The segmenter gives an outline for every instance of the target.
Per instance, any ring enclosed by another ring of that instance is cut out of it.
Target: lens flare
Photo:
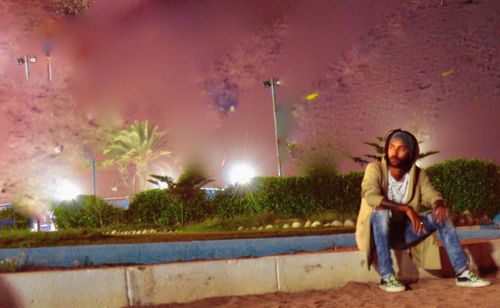
[[[244,164],[238,164],[231,168],[229,172],[229,180],[230,184],[245,184],[250,182],[252,178],[254,178],[256,174],[254,169]]]
[[[60,184],[55,193],[55,198],[58,200],[63,201],[75,199],[77,196],[82,194],[82,193],[79,187],[73,183],[70,182],[66,180],[63,180]]]

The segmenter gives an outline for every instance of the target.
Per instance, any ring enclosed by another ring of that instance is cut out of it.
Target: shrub
[[[237,185],[235,186],[231,186],[222,191],[219,191],[211,201],[213,211],[216,216],[224,219],[227,218],[231,218],[237,216],[242,216],[249,215],[260,212],[257,208],[253,206],[254,204],[251,190],[246,186],[241,186]]]
[[[241,215],[260,214],[266,212],[290,217],[293,216],[305,217],[311,214],[333,209],[344,212],[342,195],[343,189],[342,177],[338,175],[314,175],[316,176],[298,177],[265,177],[255,178],[250,185],[246,186],[232,187],[225,191],[218,193],[214,200],[217,215],[222,218],[226,218]],[[359,204],[359,195],[356,202]],[[351,206],[352,201],[347,205]]]
[[[264,177],[255,179],[258,188],[252,193],[255,208],[259,214],[264,210],[277,214],[288,216],[304,216],[317,209],[310,191],[307,191],[304,186],[307,180],[303,177]]]
[[[186,194],[182,194],[181,201],[183,205],[183,222],[186,223],[197,222],[209,217],[213,216],[213,211],[211,205],[204,192],[201,189],[197,188]],[[176,192],[178,193],[181,191],[177,190]]]
[[[14,208],[10,208],[0,211],[0,220],[10,220],[14,221],[13,228],[18,229],[25,229],[29,227],[29,219],[25,217],[17,212],[16,212]]]
[[[212,216],[212,211],[211,204],[208,200],[205,194],[201,189],[204,185],[214,181],[208,177],[200,166],[196,164],[190,164],[179,177],[177,181],[167,189],[170,193],[178,198],[181,202],[181,224],[203,220],[204,218]]]
[[[494,163],[475,159],[474,160],[458,159],[459,160],[447,161],[434,165],[426,169],[427,172],[434,186],[443,196],[445,200],[450,202],[455,212],[462,212],[466,210],[473,212],[483,212],[492,215],[498,211],[498,204],[500,201],[500,196],[498,189],[500,180],[499,169]]]
[[[342,213],[347,214],[357,214],[359,210],[361,199],[361,185],[364,174],[363,172],[351,172],[342,176],[342,190],[340,194],[341,198],[340,204],[338,208]]]
[[[180,223],[181,203],[180,199],[168,191],[160,189],[154,189],[141,192],[135,195],[131,203],[129,208],[126,212],[126,219],[134,223],[148,223],[156,225],[166,225],[171,226]]]
[[[184,211],[184,222],[192,222],[215,216],[223,219],[237,217],[266,214],[284,217],[307,217],[311,215],[331,212],[347,216],[355,216],[359,209],[361,197],[361,184],[364,172],[353,172],[343,175],[330,173],[305,176],[279,177],[256,177],[250,184],[242,186],[232,186],[216,194],[210,202],[196,185],[178,185],[168,191],[158,190],[147,191],[136,195],[128,212],[133,222],[173,225],[181,222],[181,212]],[[427,171],[436,189],[440,191],[447,201],[451,201],[456,212],[462,212],[467,209],[474,212],[483,212],[491,215],[497,211],[500,200],[500,168],[489,162],[462,159],[454,161],[448,161],[429,167]]]
[[[54,208],[55,224],[60,229],[83,228],[100,228],[111,225],[120,223],[123,215],[123,211],[108,204],[101,198],[88,195],[81,195],[74,200],[68,201],[63,201]]]

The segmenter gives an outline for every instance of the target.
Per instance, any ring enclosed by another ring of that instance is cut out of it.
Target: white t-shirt
[[[392,201],[397,203],[404,204],[406,201],[409,189],[409,181],[410,177],[408,173],[405,174],[403,178],[399,181],[397,181],[393,178],[391,174],[389,172],[388,179],[388,199]]]

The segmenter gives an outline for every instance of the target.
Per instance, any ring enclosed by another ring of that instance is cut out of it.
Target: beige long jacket
[[[361,206],[357,220],[356,233],[356,240],[358,248],[366,253],[368,269],[373,259],[372,245],[370,219],[375,208],[380,205],[383,198],[387,197],[388,179],[388,169],[386,160],[384,159],[380,162],[375,162],[367,165],[362,183],[362,193]],[[410,176],[410,181],[408,197],[405,203],[412,206],[417,213],[430,209],[436,201],[442,199],[441,194],[434,189],[429,178],[424,171],[414,164],[409,172]],[[441,265],[436,233],[434,233],[421,242],[417,245],[411,248],[411,256],[416,265],[421,268],[428,269],[441,269]]]

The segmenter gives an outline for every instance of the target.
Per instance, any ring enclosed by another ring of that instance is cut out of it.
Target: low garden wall
[[[378,282],[379,278],[373,267],[368,272],[364,258],[364,254],[354,249],[291,254],[244,259],[231,259],[208,261],[180,262],[167,264],[57,271],[47,271],[0,274],[0,307],[123,307],[139,305],[156,305],[175,302],[189,302],[208,297],[231,296],[280,292],[297,292],[341,287],[350,281],[365,282]],[[466,254],[473,268],[483,274],[498,270],[500,266],[500,239],[463,242]],[[445,251],[441,248],[441,255],[444,262],[444,271],[431,273],[416,269],[405,253],[392,252],[396,261],[395,269],[402,280],[411,281],[422,278],[446,277],[451,275],[449,262],[446,258]]]
[[[85,266],[130,264],[157,264],[182,261],[228,259],[251,257],[259,257],[283,254],[323,250],[327,249],[351,247],[356,246],[354,233],[339,234],[312,236],[242,239],[157,243],[131,244],[97,245],[50,247],[28,248],[0,249],[0,260],[16,260],[18,268],[41,267],[60,267],[75,268]],[[460,239],[495,239],[500,238],[500,229],[483,229],[474,230],[458,230]]]

